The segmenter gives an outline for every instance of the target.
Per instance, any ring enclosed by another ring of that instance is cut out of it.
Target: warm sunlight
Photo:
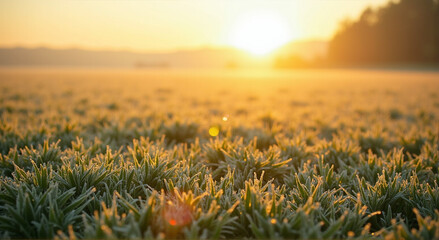
[[[115,239],[268,239],[439,239],[439,41],[439,0],[130,0],[12,0],[0,0],[0,239]]]
[[[230,38],[230,44],[236,47],[250,52],[256,55],[262,55],[267,54],[291,40],[291,30],[289,26],[287,26],[286,21],[279,16],[269,12],[254,12],[241,17],[233,28]]]

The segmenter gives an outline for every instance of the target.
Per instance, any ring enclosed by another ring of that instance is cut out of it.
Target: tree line
[[[275,64],[278,67],[289,67],[350,66],[380,66],[393,65],[397,66],[408,65],[439,65],[439,0],[400,0],[398,1],[392,1],[381,7],[377,8],[368,8],[364,10],[357,20],[345,20],[330,41],[326,58],[308,62],[299,59],[295,56],[277,60]]]

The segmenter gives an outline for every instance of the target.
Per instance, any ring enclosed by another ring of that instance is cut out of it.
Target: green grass
[[[164,238],[213,239],[224,238],[295,239],[370,239],[439,239],[439,107],[437,74],[358,71],[286,72],[270,73],[171,71],[167,72],[34,70],[0,70],[0,238]],[[209,135],[210,127],[217,127],[220,133],[215,138]]]

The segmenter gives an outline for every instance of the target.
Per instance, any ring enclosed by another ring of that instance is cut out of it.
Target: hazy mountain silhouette
[[[194,66],[203,67],[214,66],[216,67],[225,65],[227,61],[244,57],[245,53],[232,49],[210,49],[190,51],[181,51],[170,53],[142,53],[126,51],[98,51],[78,49],[63,49],[37,48],[2,48],[0,51],[0,65],[5,66],[56,66],[60,67],[64,66],[83,67],[149,67],[161,66],[178,67],[189,67]]]
[[[44,47],[38,48],[29,48],[18,47],[14,48],[0,48],[0,66],[17,66],[48,67],[119,67],[123,68],[142,67],[181,67],[185,68],[196,67],[213,67],[217,68],[232,67],[248,67],[271,66],[274,57],[264,58],[256,58],[250,54],[244,51],[232,48],[210,48],[190,50],[183,50],[166,53],[146,53],[127,51],[111,51],[75,49],[53,49]],[[316,55],[326,54],[326,42],[301,42],[290,43],[279,49],[274,55],[290,53],[298,54],[305,58],[311,58]]]
[[[308,41],[299,41],[291,42],[285,45],[276,51],[276,56],[288,56],[295,55],[302,58],[306,60],[313,60],[317,58],[321,58],[326,57],[328,49],[328,41],[310,40]]]

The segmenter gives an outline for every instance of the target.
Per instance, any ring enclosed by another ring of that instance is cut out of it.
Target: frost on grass
[[[421,88],[415,79],[376,81],[363,80],[353,81],[331,79],[302,82],[278,80],[254,82],[251,91],[237,79],[222,81],[211,79],[185,81],[169,79],[165,87],[140,75],[77,74],[75,86],[63,81],[33,79],[33,75],[14,76],[3,73],[0,88],[6,89],[0,97],[0,238],[149,238],[226,239],[230,238],[291,239],[388,238],[439,239],[439,135],[437,95],[425,91],[438,89],[437,81],[425,79]],[[49,79],[63,79],[61,74],[48,72]],[[388,91],[393,91],[392,100],[386,100]],[[209,132],[213,125],[219,132]],[[126,79],[127,84],[114,78]]]

